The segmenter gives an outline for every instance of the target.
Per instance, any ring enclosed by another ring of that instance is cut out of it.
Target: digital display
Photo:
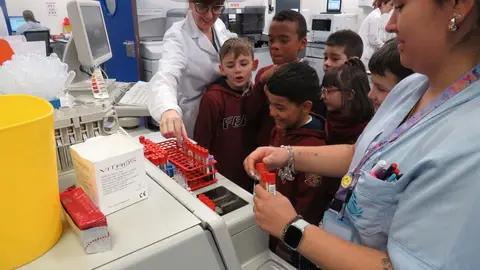
[[[92,53],[93,59],[97,59],[111,52],[109,47],[108,39],[104,23],[102,19],[102,12],[99,7],[91,6],[82,6],[81,11],[83,18],[87,35],[89,45]]]
[[[18,27],[26,23],[26,22],[22,16],[12,16],[8,18],[11,26],[12,32],[17,32]]]
[[[340,0],[327,0],[327,12],[340,12],[341,10],[341,5],[342,1]]]

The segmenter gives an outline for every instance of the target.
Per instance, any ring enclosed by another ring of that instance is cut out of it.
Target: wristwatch
[[[310,224],[303,219],[299,218],[301,219],[297,219],[290,223],[285,227],[284,233],[282,238],[282,242],[290,249],[296,251],[300,245],[301,241],[302,241],[305,229]]]

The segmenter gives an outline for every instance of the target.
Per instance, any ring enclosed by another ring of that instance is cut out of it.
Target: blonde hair
[[[225,42],[221,48],[219,53],[221,62],[227,54],[233,53],[234,59],[238,58],[241,55],[247,56],[251,56],[253,60],[254,56],[254,52],[253,47],[249,41],[239,38],[232,38],[225,41]]]

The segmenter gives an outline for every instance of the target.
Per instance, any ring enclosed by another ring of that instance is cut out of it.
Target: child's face
[[[297,104],[289,100],[288,98],[274,95],[269,92],[267,87],[265,86],[264,90],[269,102],[270,115],[274,118],[276,126],[282,129],[297,128],[305,124],[305,122],[311,110],[312,106],[312,102],[308,101],[300,105]]]
[[[389,71],[385,71],[385,76],[381,76],[377,74],[372,73],[371,76],[372,86],[370,91],[368,94],[369,99],[373,102],[375,110],[376,112],[385,99],[393,88],[398,82],[398,78]]]
[[[335,87],[322,87],[321,92],[321,97],[325,104],[327,108],[328,112],[343,112],[345,106],[344,105],[344,96],[343,98],[344,93],[339,89]],[[347,101],[348,100],[352,100],[354,96],[353,89],[351,93],[349,93],[345,92]]]
[[[279,65],[296,61],[298,56],[299,51],[305,49],[307,41],[306,38],[299,39],[297,31],[298,26],[296,22],[290,21],[272,21],[269,30],[269,45],[270,53],[272,60],[275,65]]]
[[[225,55],[220,66],[220,70],[227,79],[229,86],[236,90],[245,90],[249,83],[251,78],[252,72],[256,70],[258,66],[258,60],[253,60],[251,55],[240,55],[235,59],[233,53],[229,53]]]
[[[340,67],[343,66],[348,59],[347,55],[345,53],[345,48],[342,46],[328,46],[328,44],[325,48],[324,57],[324,62],[323,69],[325,73],[329,71],[332,68]]]

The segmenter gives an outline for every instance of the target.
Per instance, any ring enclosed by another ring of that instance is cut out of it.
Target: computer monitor
[[[80,1],[74,0],[67,3],[67,11],[71,23],[73,40],[78,54],[78,61],[85,67],[94,67],[98,66],[112,58],[112,53],[100,2],[96,1]]]
[[[341,12],[342,0],[327,0],[327,13],[339,13]]]
[[[26,22],[23,17],[24,16],[9,16],[9,20],[11,27],[12,32],[17,32],[18,27],[26,23]]]

